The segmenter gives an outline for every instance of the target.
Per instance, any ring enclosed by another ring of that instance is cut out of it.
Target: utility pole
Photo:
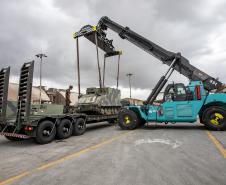
[[[117,83],[116,86],[118,90],[119,80],[119,72],[120,68],[119,70],[120,66],[120,56],[122,53],[121,51],[120,54],[118,56],[118,61],[117,74]]]
[[[101,74],[100,64],[99,57],[98,45],[98,41],[97,32],[95,32],[95,41],[96,47],[97,61],[98,68],[99,78],[99,83],[100,89],[102,89],[102,85]]]
[[[40,92],[39,97],[39,103],[41,106],[41,99],[42,101],[41,97],[42,83],[42,65],[43,57],[47,57],[48,56],[42,53],[35,55],[37,58],[40,58],[40,86],[39,89],[40,91],[39,94]]]
[[[127,73],[129,74],[125,74],[128,76],[129,80],[130,93],[130,99],[131,97],[131,76],[134,74],[131,73]]]
[[[80,38],[76,38],[76,46],[77,60],[77,73],[78,77],[77,75],[78,81],[78,90],[79,98],[81,94],[80,81],[80,68],[79,53],[79,40],[78,39]]]

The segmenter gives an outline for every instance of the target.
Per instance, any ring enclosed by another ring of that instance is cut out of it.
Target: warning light
[[[201,98],[201,89],[199,85],[197,85],[196,88],[197,100],[201,100],[202,96]]]
[[[27,126],[29,127],[25,127],[25,130],[28,131],[33,131],[33,127]]]

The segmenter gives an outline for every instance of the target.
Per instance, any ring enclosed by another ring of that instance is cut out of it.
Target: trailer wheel
[[[72,134],[73,129],[72,127],[72,123],[71,121],[67,119],[63,119],[57,127],[57,138],[60,139],[64,139],[69,138]]]
[[[86,130],[86,124],[84,119],[82,118],[78,118],[74,124],[73,127],[73,135],[77,135],[76,136],[84,134]]]
[[[127,109],[123,109],[119,112],[118,117],[118,121],[119,121],[118,123],[121,128],[125,130],[131,130],[137,128],[139,125],[139,121],[137,116],[136,113],[131,110]]]
[[[42,121],[37,128],[35,141],[40,144],[46,144],[52,142],[56,135],[56,128],[53,122],[51,121],[45,120],[47,121]]]
[[[226,110],[220,107],[214,106],[208,108],[204,111],[203,116],[204,123],[207,128],[211,130],[225,130],[226,128]]]

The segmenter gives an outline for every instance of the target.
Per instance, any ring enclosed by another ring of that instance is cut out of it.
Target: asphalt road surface
[[[10,184],[19,185],[70,185],[74,184],[83,185],[183,185],[226,185],[226,132],[208,132],[203,125],[182,123],[174,125],[164,125],[160,124],[147,126],[143,128],[132,131],[122,131],[120,128],[103,123],[90,125],[86,133],[82,136],[75,136],[66,140],[56,141],[46,145],[37,145],[31,139],[26,141],[16,142],[8,141],[4,137],[0,137],[0,185]]]

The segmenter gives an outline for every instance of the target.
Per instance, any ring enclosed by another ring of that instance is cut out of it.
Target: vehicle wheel
[[[22,138],[18,138],[9,136],[5,136],[5,138],[11,141],[21,141],[25,139]]]
[[[226,110],[220,107],[214,106],[205,110],[204,115],[203,113],[203,118],[205,126],[209,129],[214,130],[225,130],[226,128]]]
[[[42,122],[41,122],[37,128],[36,134],[36,138],[35,139],[37,143],[42,144],[46,144],[52,142],[56,135],[56,128],[53,122],[47,120]]]
[[[136,113],[131,110],[127,109],[123,109],[119,112],[118,117],[118,123],[121,128],[127,130],[131,130],[137,128],[139,124],[139,121],[137,116]]]
[[[84,134],[86,130],[86,124],[84,119],[82,118],[78,118],[74,124],[73,127],[73,135],[77,135],[76,136]]]
[[[57,138],[60,139],[64,139],[69,138],[72,134],[73,129],[72,127],[72,123],[71,121],[67,119],[63,119],[57,127]]]

